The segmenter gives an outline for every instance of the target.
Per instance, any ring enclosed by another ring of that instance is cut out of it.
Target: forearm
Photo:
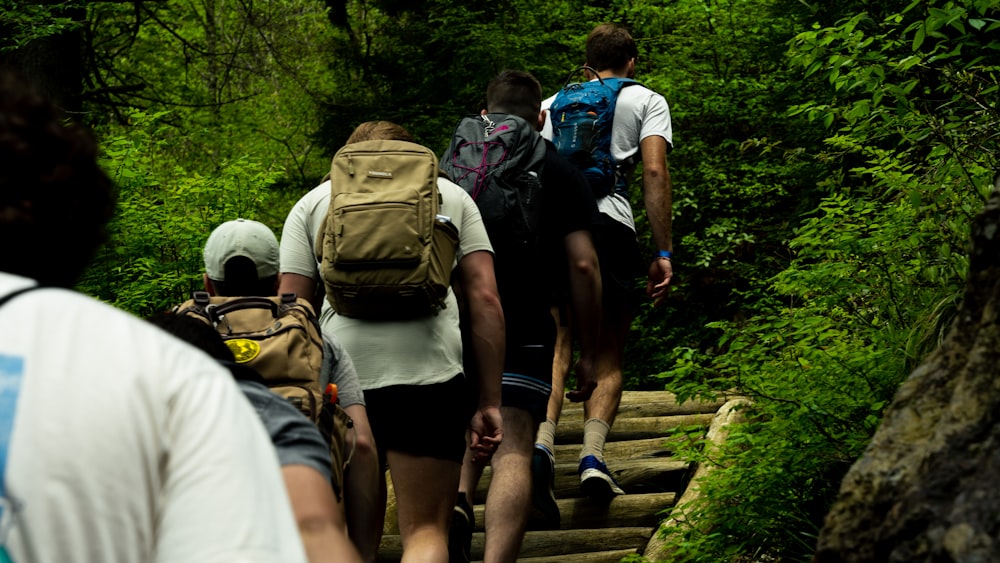
[[[481,295],[470,300],[470,321],[471,341],[474,351],[479,382],[479,407],[492,406],[499,407],[501,395],[501,383],[505,349],[505,323],[502,309],[499,299],[494,295]]]
[[[480,390],[479,407],[500,407],[500,390],[505,350],[505,324],[493,267],[493,258],[491,252],[477,251],[464,256],[458,265],[460,282],[455,289],[456,293],[462,295],[464,302],[468,308],[469,332],[469,341],[474,353]]]
[[[643,195],[648,221],[651,231],[652,239],[658,250],[673,251],[672,236],[672,186],[669,169],[665,166],[644,171],[643,178]]]
[[[653,241],[658,250],[673,251],[672,238],[672,186],[667,157],[668,145],[665,139],[659,136],[651,136],[642,140],[640,144],[643,166],[642,182],[644,203]]]

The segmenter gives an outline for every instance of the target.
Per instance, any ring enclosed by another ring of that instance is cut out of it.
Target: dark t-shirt
[[[318,470],[329,483],[331,479],[331,470],[330,451],[318,428],[293,405],[261,383],[238,378],[237,383],[257,413],[269,435],[276,450],[281,465],[304,465]]]
[[[582,173],[558,154],[554,145],[546,140],[546,157],[540,176],[541,185],[540,242],[535,253],[522,247],[512,246],[497,238],[491,237],[495,255],[495,271],[506,323],[508,342],[534,338],[543,331],[547,335],[551,330],[550,307],[553,303],[553,294],[559,292],[566,283],[566,258],[564,250],[564,239],[569,233],[592,228],[598,219],[596,202]]]

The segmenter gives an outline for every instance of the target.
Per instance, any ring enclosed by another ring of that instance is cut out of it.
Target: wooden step
[[[574,553],[571,559],[572,563],[619,563],[622,558],[638,553],[640,549],[627,549],[623,550],[606,551],[589,553]],[[539,557],[519,558],[517,563],[566,563],[571,560],[564,554],[555,556]]]
[[[686,480],[689,464],[667,457],[663,458],[627,459],[608,461],[608,466],[613,476],[627,493],[676,491]],[[555,476],[554,491],[556,498],[573,498],[581,496],[579,485],[578,463],[574,461],[569,463],[557,463],[555,467]],[[486,468],[473,497],[476,504],[484,503],[491,478],[490,468]]]
[[[610,464],[619,459],[643,459],[669,457],[677,445],[694,440],[701,441],[703,434],[695,438],[683,436],[658,437],[633,440],[626,440],[607,442],[604,449],[604,457]],[[556,444],[554,454],[557,462],[568,462],[578,460],[583,446],[579,443],[574,444]]]
[[[576,561],[581,554],[597,552],[638,550],[644,546],[655,529],[651,527],[621,527],[606,529],[587,529],[536,531],[528,531],[525,535],[518,561],[524,558],[555,557],[562,561]],[[384,563],[394,563],[400,561],[402,554],[402,545],[398,535],[383,536],[380,546],[377,561]],[[485,535],[481,532],[475,532],[472,537],[472,560],[482,560]]]
[[[658,493],[632,494],[617,497],[609,503],[596,503],[587,498],[557,499],[556,503],[559,508],[561,517],[559,529],[631,527],[644,527],[657,525],[660,519],[658,513],[673,506],[678,495],[674,492],[660,492]],[[474,508],[476,531],[484,531],[485,506],[477,503]],[[543,529],[540,513],[531,512],[528,525],[529,530],[538,530]]]
[[[607,438],[608,442],[627,440],[634,440],[661,437],[673,430],[683,427],[708,427],[714,417],[713,413],[633,418],[618,418],[612,426]],[[583,437],[584,422],[580,419],[570,420],[562,419],[557,427],[555,437],[555,444],[580,443]]]
[[[683,403],[678,403],[674,394],[666,391],[623,391],[618,411],[618,416],[624,418],[637,418],[649,416],[662,416],[715,413],[726,401],[724,396],[715,401],[705,402],[687,401]],[[573,403],[565,400],[561,413],[561,418],[571,417],[582,418],[583,403]]]

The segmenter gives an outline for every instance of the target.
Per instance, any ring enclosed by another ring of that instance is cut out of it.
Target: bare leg
[[[484,563],[514,562],[519,552],[526,528],[531,502],[531,461],[536,424],[526,410],[510,407],[501,407],[504,424],[504,439],[492,459],[492,478],[486,504],[485,527],[486,537]]]
[[[607,500],[624,492],[604,463],[604,445],[619,406],[623,385],[623,353],[625,340],[630,324],[630,314],[622,311],[610,311],[606,309],[598,360],[597,385],[590,399],[584,403],[585,422],[583,444],[580,454],[580,466],[581,488],[586,495],[598,500]]]
[[[422,562],[448,563],[447,537],[459,482],[460,465],[452,461],[412,455],[390,450],[387,457],[397,501],[397,517],[404,550],[401,563]]]
[[[559,420],[564,398],[566,381],[569,373],[572,360],[572,334],[568,325],[564,326],[560,321],[560,315],[557,307],[552,307],[552,314],[556,321],[557,330],[554,351],[552,374],[552,391],[550,395],[547,410],[546,418],[557,424]]]
[[[384,502],[379,504],[380,495],[379,490],[380,474],[383,474],[378,465],[378,456],[367,414],[366,408],[362,405],[350,405],[344,409],[353,418],[354,428],[349,432],[346,447],[348,454],[355,437],[356,441],[350,463],[350,467],[345,476],[344,496],[349,534],[364,561],[375,561],[383,529],[384,519]]]
[[[616,311],[606,310],[604,314],[604,322],[599,353],[599,363],[597,387],[590,399],[584,402],[585,419],[596,418],[604,421],[610,426],[614,422],[620,402],[623,386],[624,347],[631,322],[631,313],[620,310]]]
[[[472,452],[467,448],[461,471],[459,490],[460,494],[465,494],[467,503],[473,507],[473,497],[482,475],[485,465],[481,463],[473,461]],[[504,428],[505,430],[504,441],[507,441],[507,425],[505,419]],[[501,409],[502,414],[505,409]]]

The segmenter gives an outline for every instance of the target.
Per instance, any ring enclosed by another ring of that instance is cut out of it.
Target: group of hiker
[[[0,75],[0,233],[6,244],[0,260],[0,318],[7,319],[0,343],[0,561],[375,561],[385,520],[388,470],[405,561],[470,561],[474,495],[486,464],[492,467],[484,514],[484,562],[516,560],[533,506],[547,527],[557,528],[561,517],[553,494],[555,435],[564,396],[584,404],[584,434],[578,469],[582,492],[599,503],[625,493],[608,468],[602,452],[622,395],[625,339],[643,290],[657,305],[666,298],[672,276],[671,187],[667,159],[673,137],[667,101],[634,80],[638,48],[624,25],[600,24],[587,37],[585,63],[556,95],[544,100],[540,83],[526,71],[506,70],[489,82],[482,114],[461,118],[447,151],[439,157],[398,124],[376,120],[360,124],[332,159],[330,175],[293,205],[278,239],[267,225],[237,217],[211,232],[204,247],[204,292],[145,322],[62,288],[71,288],[102,241],[115,204],[110,181],[97,164],[94,140],[80,126],[65,123],[54,106],[12,75]],[[628,188],[632,172],[641,163],[643,200],[656,252],[646,259],[638,241]]]

